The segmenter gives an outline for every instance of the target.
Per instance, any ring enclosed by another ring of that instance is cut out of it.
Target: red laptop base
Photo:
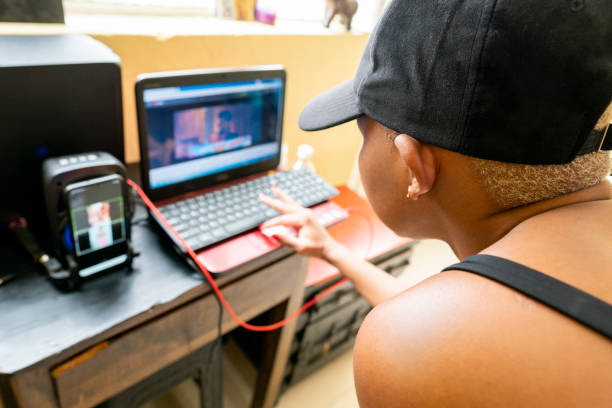
[[[258,230],[256,230],[238,236],[205,249],[198,253],[198,260],[212,273],[220,273],[227,272],[238,266],[255,259],[282,246],[276,239],[268,237]],[[329,201],[324,203],[317,205],[312,208],[319,222],[326,227],[336,224],[348,217],[348,212],[334,202]]]

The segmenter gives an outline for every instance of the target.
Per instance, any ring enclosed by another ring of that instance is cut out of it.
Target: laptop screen
[[[280,78],[269,78],[232,82],[197,84],[143,89],[142,98],[146,127],[149,187],[153,190],[263,161],[278,156],[280,148],[283,104],[284,80]]]

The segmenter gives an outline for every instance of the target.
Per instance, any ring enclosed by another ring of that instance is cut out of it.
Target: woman
[[[610,171],[611,136],[605,134],[612,115],[612,79],[612,3],[607,0],[571,1],[548,0],[460,0],[436,1],[394,0],[387,8],[369,40],[355,78],[315,98],[302,113],[299,125],[306,130],[321,129],[355,119],[364,138],[359,160],[363,184],[371,204],[382,220],[398,234],[418,238],[444,239],[463,262],[404,291],[394,278],[351,255],[347,249],[331,238],[309,212],[276,188],[278,198],[262,197],[263,201],[284,214],[263,226],[288,225],[300,228],[297,236],[283,235],[277,238],[303,255],[321,257],[339,268],[375,307],[362,324],[355,346],[354,366],[357,394],[361,407],[459,406],[612,406],[612,233],[612,186],[605,180]]]

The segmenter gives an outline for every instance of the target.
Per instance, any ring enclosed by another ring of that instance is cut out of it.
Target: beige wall
[[[139,156],[134,89],[135,78],[140,73],[170,70],[272,64],[283,64],[287,70],[287,87],[283,136],[290,147],[289,158],[293,162],[298,143],[309,143],[315,147],[314,164],[321,175],[334,184],[343,184],[347,182],[354,159],[359,147],[361,137],[354,122],[325,131],[310,133],[301,131],[297,125],[299,113],[305,104],[318,93],[354,75],[367,35],[200,35],[176,36],[165,40],[150,36],[128,35],[93,35],[99,40],[105,43],[121,57],[122,63],[126,158],[128,162],[139,161]]]

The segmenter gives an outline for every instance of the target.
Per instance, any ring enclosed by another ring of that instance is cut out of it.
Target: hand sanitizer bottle
[[[297,155],[298,159],[293,166],[293,170],[303,170],[305,169],[310,171],[315,172],[315,167],[311,160],[312,156],[314,152],[314,148],[310,145],[304,144],[298,145]]]

